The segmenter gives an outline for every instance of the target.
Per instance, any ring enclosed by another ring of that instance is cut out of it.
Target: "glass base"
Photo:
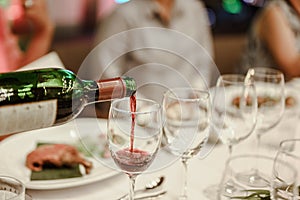
[[[207,199],[212,200],[216,200],[218,199],[219,191],[219,185],[217,184],[213,185],[211,185],[204,189],[203,192],[204,195]]]
[[[242,173],[237,174],[235,178],[239,181],[238,182],[247,186],[253,187],[256,188],[264,188],[269,186],[270,184],[268,180],[269,180],[269,177],[261,172],[260,173],[259,169],[252,169],[252,170],[248,172]]]
[[[179,196],[178,200],[187,200],[188,199],[187,195],[183,195]]]

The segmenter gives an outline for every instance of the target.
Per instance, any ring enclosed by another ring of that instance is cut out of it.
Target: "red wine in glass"
[[[147,169],[152,162],[154,157],[149,153],[145,151],[135,148],[134,147],[135,125],[136,113],[135,115],[136,109],[136,98],[135,94],[134,94],[130,96],[130,109],[132,113],[131,116],[132,120],[131,124],[130,145],[130,147],[117,151],[114,155],[113,153],[113,157],[118,166],[123,170],[129,173],[134,173],[141,172]]]
[[[149,153],[145,151],[137,149],[132,150],[128,148],[126,148],[116,152],[116,154],[113,154],[114,159],[118,166],[123,170],[129,173],[136,173],[145,171],[149,166],[152,162],[155,156],[153,156]]]
[[[160,106],[155,102],[145,99],[137,99],[134,95],[129,98],[116,100],[112,102],[108,120],[108,143],[112,158],[119,169],[120,169],[129,176],[130,182],[129,199],[134,199],[134,195],[135,181],[137,176],[147,170],[153,161],[160,145],[161,129]],[[139,117],[142,119],[148,118],[149,123],[139,123]],[[143,112],[136,112],[140,109],[136,106],[144,106]],[[116,137],[120,137],[121,140],[117,140]]]

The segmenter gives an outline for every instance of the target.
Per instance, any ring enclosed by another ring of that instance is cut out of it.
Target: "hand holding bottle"
[[[34,35],[47,32],[53,31],[54,25],[51,19],[50,18],[47,8],[47,4],[45,0],[12,0],[11,3],[10,7],[8,10],[8,15],[12,18],[13,22],[13,26],[12,26],[14,34],[28,34],[33,33]]]
[[[0,34],[0,64],[1,62],[0,72],[4,72],[13,71],[31,62],[48,53],[52,41],[54,30],[54,25],[47,10],[46,0],[0,0],[0,23],[1,27]],[[30,7],[28,5],[28,1],[32,2]]]

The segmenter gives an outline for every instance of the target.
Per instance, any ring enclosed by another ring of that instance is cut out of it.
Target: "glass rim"
[[[264,155],[248,154],[239,154],[241,155],[236,155],[231,157],[227,160],[228,162],[232,160],[236,160],[236,159],[248,157],[255,158],[259,158],[272,159],[270,160],[274,159],[273,157]]]
[[[282,140],[279,144],[280,148],[283,144],[287,143],[292,142],[300,142],[300,138],[297,138],[293,139],[288,139]]]
[[[235,168],[231,166],[233,165],[228,164],[230,163],[237,160],[241,158],[247,159],[248,158],[259,159],[263,159],[271,161],[273,166],[272,167],[273,170],[275,160],[279,161],[281,165],[282,164],[283,164],[287,166],[292,170],[295,175],[299,174],[298,173],[296,169],[293,165],[288,162],[285,161],[281,159],[277,159],[276,155],[275,157],[273,157],[264,155],[250,154],[239,154],[241,155],[236,155],[229,158],[226,162],[226,167],[228,167],[233,169]]]
[[[264,76],[269,77],[276,77],[278,76],[283,77],[283,72],[277,69],[276,69],[269,67],[252,67],[248,69],[248,73],[251,69],[255,70],[256,74],[255,72],[255,76],[260,77]],[[264,72],[267,71],[270,73],[268,74],[266,74],[262,75],[262,72]]]
[[[228,86],[226,85],[231,85],[236,86],[234,85],[239,85],[243,84],[245,86],[254,86],[254,84],[253,82],[248,80],[246,75],[242,74],[237,74],[231,73],[227,74],[224,74],[220,75],[217,81],[217,85],[220,81],[222,85],[218,85],[214,87],[222,87],[224,88]],[[234,77],[231,79],[230,81],[230,77]]]
[[[24,198],[26,194],[25,192],[26,188],[24,183],[20,180],[12,176],[0,174],[0,179],[3,179],[4,181],[7,180],[7,181],[11,181],[11,183],[15,183],[19,185],[16,186],[21,188],[21,189],[20,193],[16,194],[17,195],[9,199],[12,200],[17,199],[21,196],[24,195]]]
[[[227,159],[225,165],[226,163],[226,167],[233,168],[234,170],[234,167],[232,167],[232,164],[229,163],[236,162],[238,161],[236,160],[243,159],[249,159],[247,158],[256,159],[264,159],[272,161],[274,161],[274,157],[264,155],[250,154],[239,154],[241,155],[236,155],[231,157]]]
[[[13,180],[19,183],[21,183],[19,184],[24,186],[22,187],[25,187],[24,183],[18,179],[12,176],[0,174],[0,179],[4,178],[7,179]]]
[[[161,109],[161,105],[157,102],[153,100],[144,98],[136,98],[136,102],[140,101],[145,102],[152,103],[151,107],[152,106],[153,106],[157,109],[142,111],[137,111],[133,112],[130,110],[126,109],[122,109],[112,106],[114,105],[118,103],[118,102],[127,101],[131,98],[129,97],[124,97],[126,98],[117,99],[113,100],[111,104],[111,109],[116,111],[119,112],[132,114],[139,115],[143,114],[147,114],[160,111]]]
[[[224,78],[231,77],[235,77],[237,78],[233,80],[236,80],[237,80],[241,78],[242,81],[237,81],[237,83],[243,83],[245,79],[246,76],[242,74],[223,74],[218,77],[223,79],[220,79],[224,82],[229,83],[235,82],[232,80],[229,80],[225,79],[224,81]]]
[[[175,100],[190,102],[195,102],[207,99],[211,98],[210,97],[209,91],[201,89],[186,87],[177,87],[179,88],[174,88],[170,89],[163,94],[163,95],[165,98],[168,94],[178,94],[174,91],[182,91],[187,90],[203,94],[205,94],[205,96],[201,96],[198,98],[182,98],[175,95],[171,96],[169,95],[168,98]]]
[[[298,160],[300,159],[300,156],[294,153],[292,153],[294,152],[286,148],[284,148],[284,144],[286,144],[294,142],[300,142],[300,139],[296,138],[294,139],[290,139],[282,140],[279,144],[279,150],[277,151],[284,153],[289,156],[294,158]]]

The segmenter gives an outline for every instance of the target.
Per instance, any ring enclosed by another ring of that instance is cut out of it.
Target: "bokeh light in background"
[[[267,0],[243,0],[244,2],[251,5],[260,7],[264,6],[264,5],[266,1]]]
[[[241,0],[223,0],[222,5],[225,11],[226,11],[232,14],[237,14],[241,12],[242,10],[242,5],[240,1]]]
[[[131,1],[129,0],[115,0],[115,2],[120,4],[125,3]]]
[[[207,8],[207,11],[209,19],[210,24],[212,27],[215,23],[216,25],[216,14],[211,8]]]
[[[3,7],[7,7],[9,4],[10,3],[6,0],[0,0],[0,6]]]
[[[256,12],[261,8],[252,4],[263,0],[207,0],[203,0],[206,6],[208,13],[212,30],[214,34],[237,34],[241,33],[244,34],[248,29],[253,18]],[[247,3],[244,1],[256,1],[251,3]]]

